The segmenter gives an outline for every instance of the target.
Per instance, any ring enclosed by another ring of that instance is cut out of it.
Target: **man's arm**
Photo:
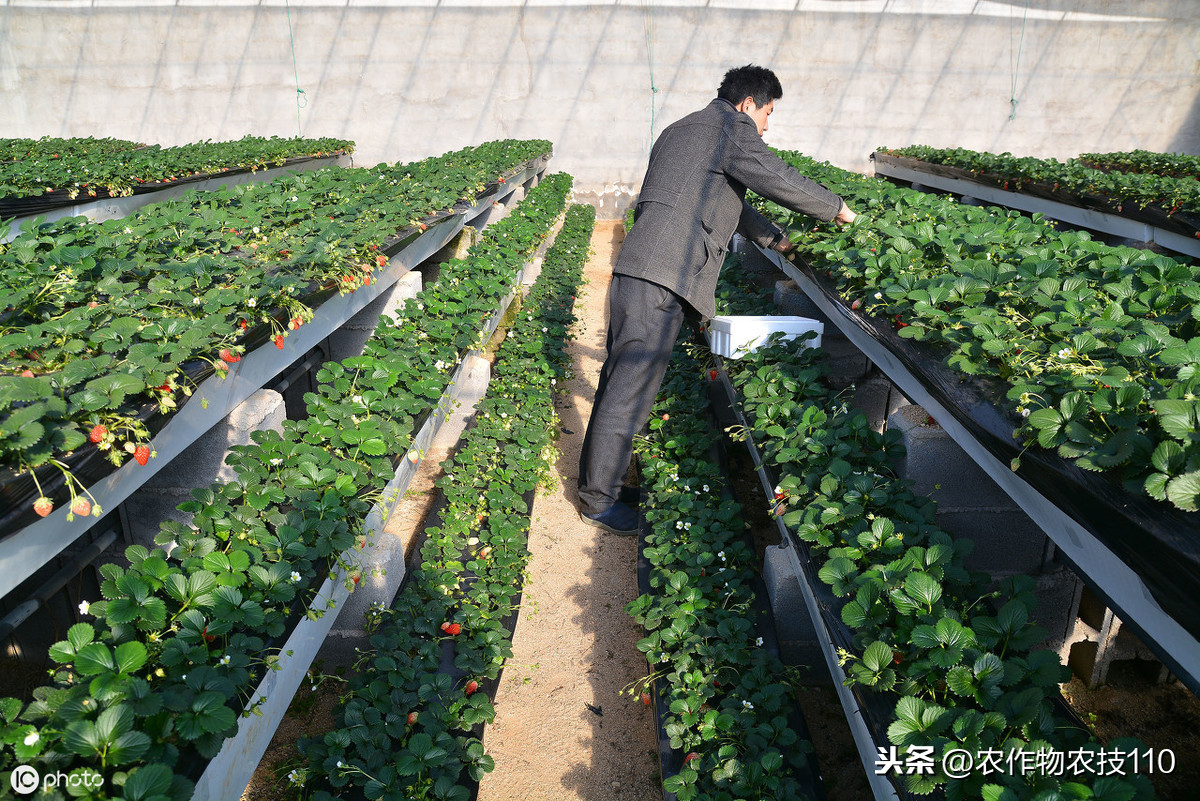
[[[737,230],[749,240],[765,248],[773,247],[781,240],[786,238],[781,230],[764,216],[743,200],[742,205],[742,211]]]
[[[747,117],[743,120],[736,120],[726,126],[727,140],[725,170],[730,176],[751,190],[781,205],[824,221],[852,222],[855,216],[838,195],[803,175],[772,152],[758,134],[753,122]]]

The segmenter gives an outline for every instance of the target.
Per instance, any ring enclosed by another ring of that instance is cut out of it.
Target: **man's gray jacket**
[[[614,273],[638,277],[672,290],[706,318],[715,315],[715,289],[728,244],[735,230],[767,248],[781,231],[744,202],[747,188],[788,208],[829,222],[841,209],[842,199],[819,184],[807,178],[770,151],[759,134],[752,118],[719,97],[702,109],[664,128],[653,148],[635,212],[635,224],[623,243]]]

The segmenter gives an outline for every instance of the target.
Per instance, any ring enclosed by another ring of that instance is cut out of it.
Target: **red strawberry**
[[[428,227],[426,223],[421,222],[423,223],[419,223],[419,228],[422,232],[423,231],[427,230]]]
[[[440,626],[440,628],[443,632],[447,631],[450,625],[450,621],[443,621]]]
[[[448,624],[446,629],[447,633],[453,636],[458,635],[461,631],[461,626],[458,622]]]
[[[669,419],[669,414],[664,413],[662,416],[662,420],[664,421],[668,421]]]
[[[902,663],[904,658],[902,653],[896,649],[893,654],[893,660],[896,665]]]
[[[150,458],[150,450],[148,446],[144,445],[139,445],[134,452],[134,460],[140,465],[145,466]]]
[[[88,305],[87,303],[88,308],[96,308],[99,304],[98,302],[93,300],[94,301],[89,301]]]
[[[283,349],[284,345],[284,341],[285,337],[281,334],[275,336],[274,341],[275,344],[278,349]]]
[[[53,502],[48,498],[44,496],[40,496],[33,504],[34,511],[41,517],[46,517],[53,509]]]
[[[71,506],[71,512],[79,516],[84,517],[88,516],[91,511],[91,505],[89,500],[85,497],[80,496],[73,499]]]
[[[89,438],[92,443],[97,443],[101,442],[107,433],[107,429],[102,425],[95,425],[90,433]]]
[[[239,320],[238,325],[242,330],[246,330],[248,327],[248,322],[245,320]]]
[[[851,304],[852,310],[859,310],[862,305],[862,299],[855,299]]]
[[[357,571],[351,576],[353,582],[356,586],[360,582],[361,578],[361,572]]]
[[[471,680],[466,683],[465,688],[465,694],[469,696],[478,690],[479,685],[475,680]]]
[[[21,377],[34,377],[33,371],[26,369],[21,372]]]
[[[649,706],[651,702],[651,696],[646,692],[641,692],[640,699],[644,706]]]
[[[505,182],[506,184],[506,179],[502,177],[498,178],[498,183],[504,184]]]
[[[291,319],[289,324],[289,328],[293,330],[297,329],[302,325],[303,321],[299,317],[295,317]]]
[[[155,388],[161,392],[167,393],[171,392],[171,388],[168,382]]]
[[[685,766],[689,762],[700,757],[697,752],[691,752],[686,755],[684,762]]]
[[[384,267],[387,263],[387,257],[383,255],[379,255],[376,259],[376,263],[380,268]]]
[[[224,362],[231,363],[239,362],[241,357],[233,354],[228,348],[224,348],[219,352],[219,356]]]
[[[718,371],[715,369],[710,369],[709,374],[709,379],[715,381],[718,377]]]
[[[216,639],[216,636],[208,634],[206,625],[202,632],[202,636],[205,641],[211,643]]]
[[[410,712],[407,716],[407,721],[408,725],[413,725],[417,723],[418,717],[418,712]]]

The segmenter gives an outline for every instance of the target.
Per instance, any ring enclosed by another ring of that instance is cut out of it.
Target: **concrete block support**
[[[950,533],[975,541],[975,550],[966,560],[967,567],[999,576],[1021,573],[1035,575],[1043,572],[1053,552],[1051,542],[1041,530],[943,429],[919,406],[907,405],[888,417],[887,427],[901,432],[906,453],[899,466],[901,474],[913,483],[913,492],[933,498],[938,504],[937,523]]]
[[[1160,662],[1150,650],[1099,598],[1084,586],[1078,600],[1078,615],[1059,650],[1060,657],[1086,685],[1093,688],[1105,683],[1110,670],[1116,662],[1137,660],[1152,663]],[[1160,684],[1167,681],[1171,675],[1168,669],[1159,663],[1157,679]]]
[[[798,583],[803,575],[797,571],[796,559],[790,548],[777,545],[765,548],[762,575],[771,605],[782,658],[788,665],[821,667],[823,658],[817,638],[816,630]]]
[[[330,335],[329,340],[330,349],[329,360],[338,361],[361,355],[366,342],[374,332],[382,315],[393,315],[401,309],[405,300],[416,297],[422,288],[422,274],[414,270],[402,275],[391,288],[366,306]]]
[[[270,429],[280,431],[285,417],[285,406],[281,394],[272,390],[263,389],[251,395],[184,452],[163,467],[123,504],[124,520],[128,523],[131,541],[152,548],[162,521],[171,519],[190,524],[190,515],[178,510],[175,506],[189,499],[192,488],[204,488],[217,481],[227,482],[236,479],[235,469],[224,463],[232,445],[249,445],[253,431]]]
[[[851,401],[852,406],[865,414],[870,422],[872,429],[881,434],[886,428],[888,419],[900,408],[911,403],[895,385],[883,375],[877,373],[868,376],[857,383]]]

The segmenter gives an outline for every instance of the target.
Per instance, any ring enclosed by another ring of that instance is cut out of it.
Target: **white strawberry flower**
[[[221,657],[220,662],[221,665],[229,665],[231,661],[231,657],[229,655],[225,655]]]
[[[708,484],[704,484],[702,488],[703,492],[708,492],[711,490],[710,489]]]
[[[247,304],[250,308],[254,308],[256,305],[256,299],[252,297],[248,299]]]
[[[84,600],[78,606],[79,612],[84,615],[89,614],[90,604],[88,601]]]
[[[882,299],[882,297],[881,293],[877,292],[873,295],[875,299]]]
[[[198,296],[193,298],[192,304],[195,305],[200,305],[202,302],[201,298]]]
[[[742,704],[744,709],[748,711],[752,711],[754,709],[754,705],[749,701],[743,700]]]
[[[32,746],[40,739],[39,735],[37,731],[33,731],[26,736],[23,741],[25,746]]]
[[[254,234],[259,234],[260,230],[258,226],[254,226],[252,230]]]
[[[756,640],[756,646],[758,647],[762,647],[764,642],[762,637],[758,637]]]
[[[301,581],[301,575],[296,571],[291,571],[290,579],[293,583]]]

